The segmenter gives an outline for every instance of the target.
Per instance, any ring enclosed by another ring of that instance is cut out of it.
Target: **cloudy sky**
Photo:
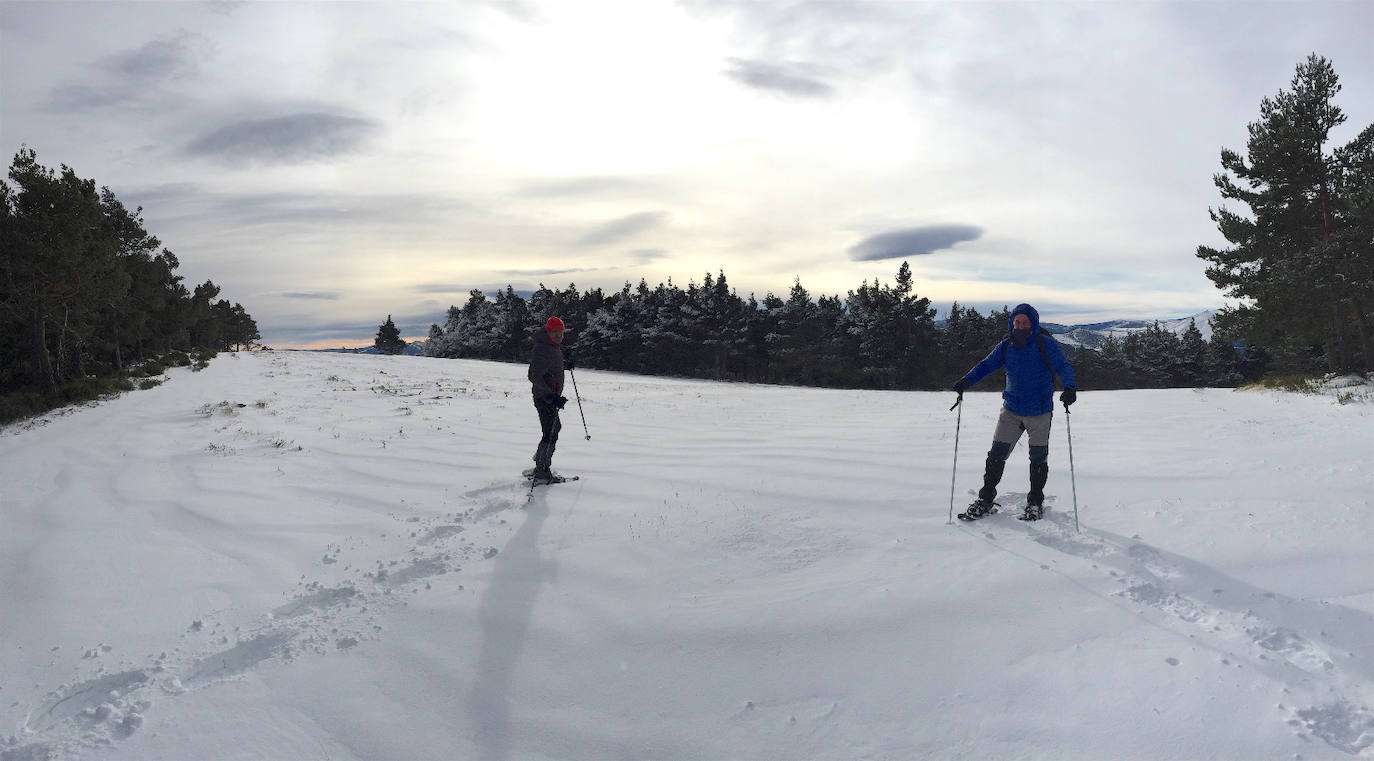
[[[944,312],[955,301],[985,309],[1029,300],[1054,322],[1179,317],[1223,304],[1193,251],[1221,242],[1207,212],[1221,201],[1212,183],[1222,146],[1241,150],[1261,99],[1287,87],[1297,64],[1315,51],[1333,61],[1345,90],[1336,98],[1351,120],[1334,136],[1341,144],[1374,119],[1374,4],[1365,0],[1149,2],[767,2],[763,0],[517,0],[513,2],[0,2],[0,146],[9,158],[25,144],[48,166],[68,165],[144,211],[147,228],[177,254],[188,282],[212,279],[256,318],[268,346],[368,345],[388,313],[412,336],[421,336],[472,288],[600,287],[617,292],[626,280],[685,284],[722,270],[740,295],[786,294],[797,277],[813,295],[842,294],[875,277],[889,283],[903,259],[913,266],[917,291]]]

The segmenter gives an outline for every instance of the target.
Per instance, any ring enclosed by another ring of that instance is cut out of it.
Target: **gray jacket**
[[[532,332],[533,346],[528,373],[528,378],[532,387],[532,395],[535,401],[551,401],[562,394],[564,383],[564,363],[560,347],[552,343],[543,328],[539,327]]]

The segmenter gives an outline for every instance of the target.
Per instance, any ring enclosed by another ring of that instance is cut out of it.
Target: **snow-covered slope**
[[[0,758],[660,759],[935,758],[1343,759],[1374,756],[1374,500],[1370,490],[1371,404],[1338,404],[1333,397],[1221,390],[1087,392],[1053,431],[1049,519],[1029,525],[1002,514],[968,525],[949,521],[951,469],[958,440],[958,505],[978,483],[999,396],[970,393],[958,412],[949,393],[882,393],[733,385],[578,371],[585,431],[575,402],[568,407],[555,467],[583,480],[529,492],[516,479],[535,447],[538,428],[520,365],[404,357],[265,352],[218,357],[203,373],[175,370],[168,384],[0,433]],[[1003,485],[1008,506],[1026,489],[1024,445],[1015,452]]]
[[[1069,326],[1053,324],[1047,324],[1046,329],[1053,333],[1056,340],[1061,343],[1093,349],[1097,349],[1110,337],[1120,341],[1130,334],[1140,332],[1154,325],[1157,321],[1130,320],[1114,320],[1108,322]],[[1212,319],[1217,313],[1213,310],[1207,310],[1188,317],[1158,321],[1161,328],[1181,336],[1188,328],[1190,324],[1195,324],[1204,341],[1210,341],[1212,336]]]

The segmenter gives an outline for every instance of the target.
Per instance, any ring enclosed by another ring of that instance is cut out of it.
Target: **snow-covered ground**
[[[1004,513],[970,525],[949,520],[951,468],[959,429],[957,504],[978,485],[999,396],[969,393],[960,418],[950,393],[881,393],[735,385],[578,371],[588,440],[575,401],[567,408],[555,468],[582,480],[529,492],[518,480],[539,436],[521,365],[404,357],[265,352],[218,357],[203,373],[177,369],[163,386],[0,431],[0,754],[2,759],[916,759],[1338,759],[1374,756],[1374,404],[1268,391],[1195,390],[1084,392],[1070,419],[1055,417],[1048,520],[1027,525]],[[1025,445],[1015,451],[1003,488],[1026,490]],[[1071,422],[1080,531],[1075,532],[1066,422]]]

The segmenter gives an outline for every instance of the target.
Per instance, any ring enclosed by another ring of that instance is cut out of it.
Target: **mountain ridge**
[[[1100,348],[1108,338],[1123,339],[1129,334],[1141,332],[1156,324],[1166,331],[1181,335],[1187,330],[1190,324],[1195,324],[1205,341],[1210,341],[1212,334],[1212,321],[1217,314],[1217,310],[1206,310],[1196,314],[1180,318],[1155,320],[1125,319],[1068,326],[1055,323],[1042,323],[1041,327],[1061,343],[1092,349]]]

